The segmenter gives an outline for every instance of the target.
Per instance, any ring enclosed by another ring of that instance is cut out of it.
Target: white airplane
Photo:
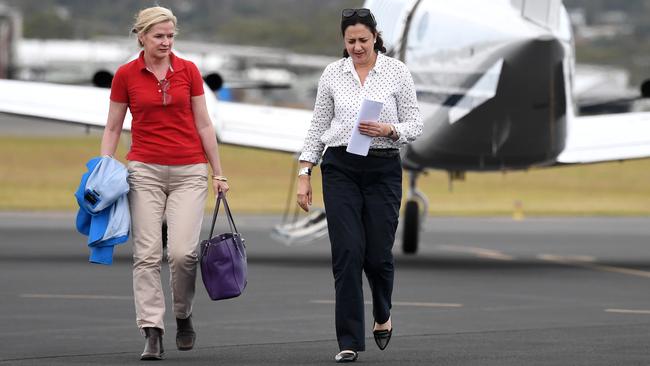
[[[633,113],[584,117],[577,117],[573,92],[575,55],[569,17],[561,0],[367,0],[364,6],[373,11],[390,52],[409,66],[415,81],[424,122],[423,136],[402,150],[403,166],[411,175],[404,220],[403,251],[413,254],[417,249],[419,226],[426,210],[426,199],[416,188],[417,177],[426,169],[440,169],[448,171],[451,179],[462,177],[466,171],[500,171],[569,164],[582,164],[650,157],[650,113]],[[311,117],[310,111],[221,102],[207,98],[219,142],[297,153],[300,148]],[[0,112],[99,126],[105,125],[108,105],[108,89],[0,80]],[[288,242],[324,234],[322,214],[302,220],[308,227],[292,224],[277,228],[276,232]],[[642,93],[647,97],[650,88],[646,83]],[[131,126],[127,120],[125,130]]]
[[[403,250],[408,253],[416,252],[420,220],[421,206],[426,207],[426,198],[416,190],[417,178],[424,169],[440,169],[448,171],[451,179],[463,176],[465,171],[500,171],[569,164],[582,164],[650,157],[650,113],[635,113],[582,117],[576,116],[574,93],[575,50],[569,16],[561,0],[464,0],[460,1],[428,0],[370,0],[364,5],[372,10],[393,53],[408,65],[414,77],[424,124],[424,134],[403,150],[403,166],[410,174],[410,187],[405,208]],[[643,95],[650,94],[645,82]]]

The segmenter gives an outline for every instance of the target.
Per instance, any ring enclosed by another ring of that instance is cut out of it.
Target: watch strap
[[[298,176],[307,175],[307,176],[311,176],[312,170],[311,168],[307,167],[301,167],[298,172]]]

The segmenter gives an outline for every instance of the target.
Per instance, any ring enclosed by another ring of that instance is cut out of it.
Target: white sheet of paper
[[[347,147],[346,151],[350,153],[365,156],[367,156],[372,139],[371,137],[360,133],[358,128],[360,121],[371,121],[375,122],[379,120],[380,113],[383,107],[383,103],[371,100],[364,99],[362,103],[358,117],[354,127],[352,135]]]

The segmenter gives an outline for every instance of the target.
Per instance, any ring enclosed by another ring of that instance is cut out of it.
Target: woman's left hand
[[[214,179],[213,180],[213,188],[216,196],[220,192],[224,194],[229,190],[229,186],[226,182]]]
[[[390,124],[386,123],[367,121],[361,121],[359,124],[359,130],[361,134],[373,137],[386,137],[390,135],[391,131]]]

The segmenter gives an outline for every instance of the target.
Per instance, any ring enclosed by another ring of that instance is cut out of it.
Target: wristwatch
[[[395,137],[399,137],[399,136],[395,127],[393,124],[390,124],[390,129],[391,131],[389,136],[387,137],[391,138]]]
[[[312,170],[311,168],[307,167],[301,167],[298,172],[298,176],[307,175],[307,176],[311,176]]]

